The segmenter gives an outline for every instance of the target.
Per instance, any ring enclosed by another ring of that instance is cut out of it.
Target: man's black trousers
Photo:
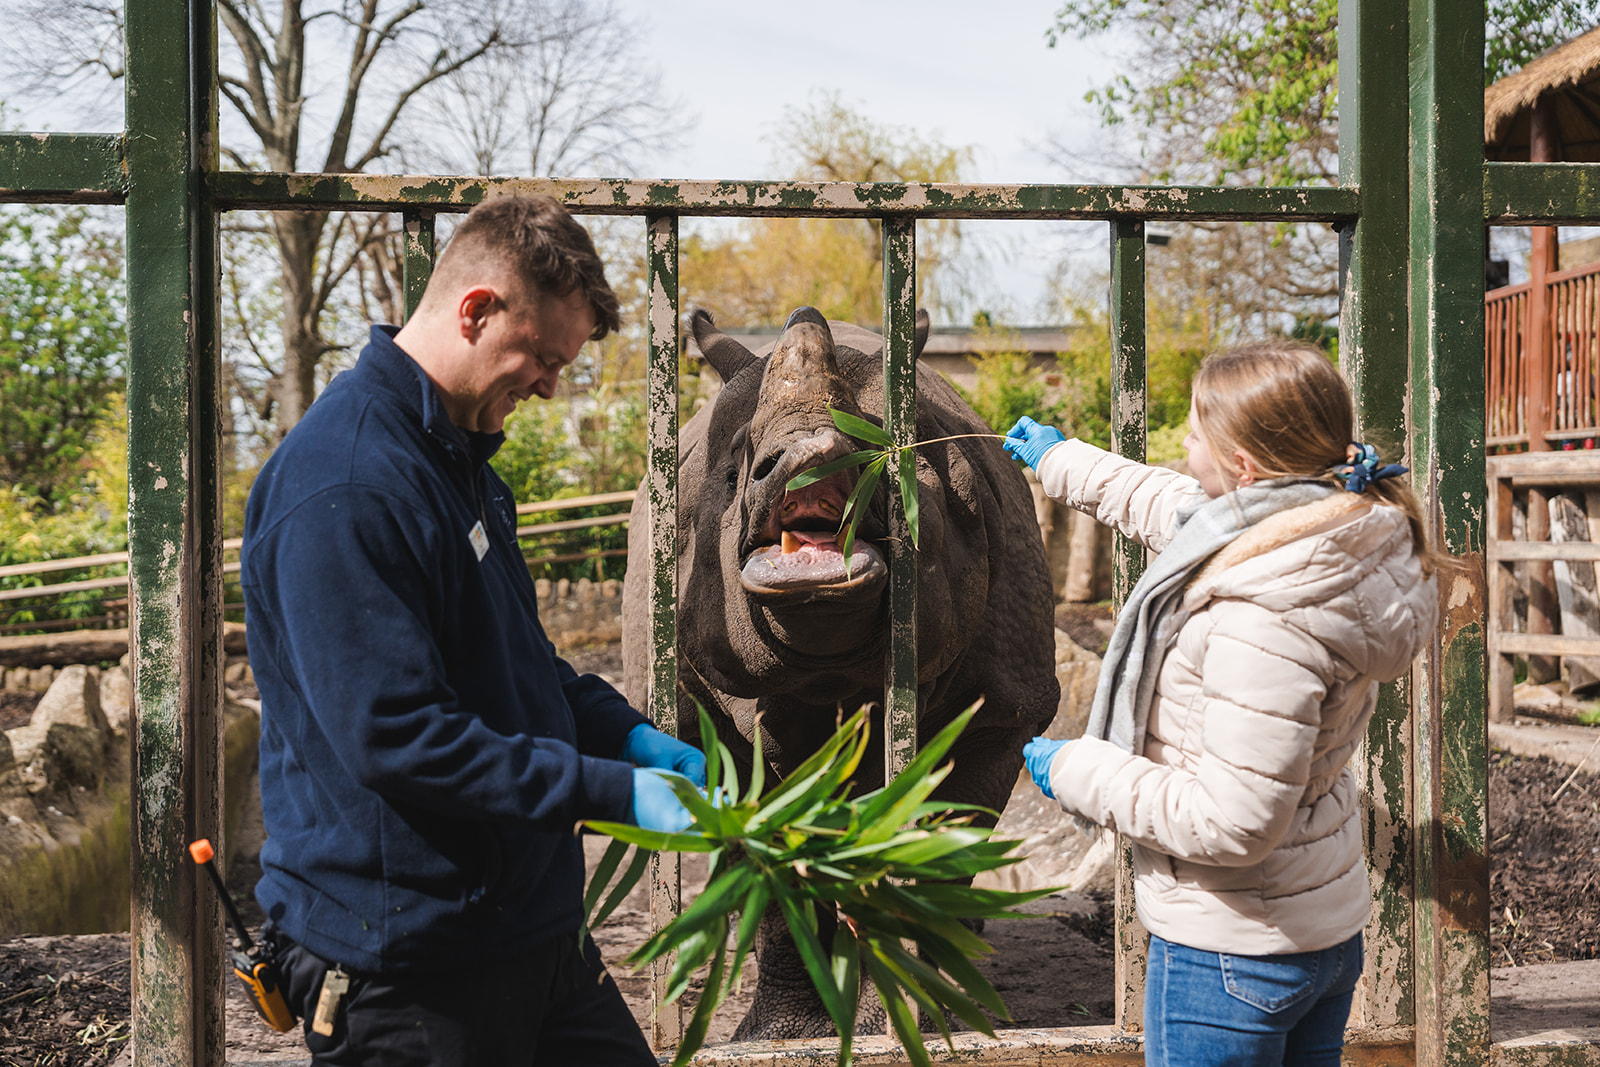
[[[655,1067],[657,1062],[592,941],[585,935],[581,953],[577,933],[546,942],[520,960],[494,967],[435,974],[395,976],[350,974],[349,990],[341,997],[331,1037],[312,1032],[312,1023],[325,974],[333,965],[279,935],[288,1002],[303,1021],[307,1045],[318,1067],[563,1067]]]

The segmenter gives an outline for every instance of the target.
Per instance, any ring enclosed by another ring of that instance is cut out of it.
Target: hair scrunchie
[[[1368,444],[1352,443],[1347,448],[1347,463],[1330,468],[1345,479],[1345,488],[1350,492],[1363,493],[1369,485],[1383,479],[1407,473],[1410,468],[1397,464],[1382,465],[1376,449]]]

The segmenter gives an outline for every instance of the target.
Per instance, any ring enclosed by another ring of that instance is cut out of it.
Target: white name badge
[[[469,533],[469,540],[476,553],[477,560],[481,562],[489,549],[489,541],[483,524],[480,519]]]

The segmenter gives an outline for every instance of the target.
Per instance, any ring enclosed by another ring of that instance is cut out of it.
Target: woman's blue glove
[[[667,779],[674,777],[685,777],[670,771],[637,767],[633,772],[632,818],[635,824],[644,829],[666,833],[681,833],[694,823],[693,817],[679,799]]]
[[[1040,737],[1036,737],[1025,745],[1023,751],[1026,767],[1034,782],[1047,798],[1056,799],[1050,784],[1050,768],[1056,754],[1061,748],[1070,743],[1068,740],[1056,740]]]
[[[707,785],[706,760],[702,752],[694,747],[660,731],[650,724],[642,723],[635,726],[627,736],[620,758],[640,768],[653,768],[674,771],[686,777],[703,791]]]
[[[1022,416],[1007,433],[1002,447],[1017,459],[1036,470],[1046,452],[1053,446],[1066,440],[1065,436],[1057,429],[1039,423],[1027,416]]]

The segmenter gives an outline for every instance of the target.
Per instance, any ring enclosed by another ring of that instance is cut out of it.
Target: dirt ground
[[[1492,923],[1491,930],[1492,961],[1495,966],[1600,959],[1600,907],[1594,887],[1600,875],[1600,779],[1551,760],[1522,758],[1499,750],[1493,756],[1489,779]]]
[[[1600,959],[1593,888],[1600,870],[1600,778],[1552,761],[1497,752],[1491,761],[1489,802],[1493,959],[1497,990],[1552,973],[1539,963]],[[129,958],[126,934],[0,940],[0,1067],[128,1064]],[[1111,1022],[1114,979],[1109,906],[1072,893],[1040,900],[1018,919],[990,924],[984,934],[997,950],[982,966],[1021,1027],[1061,1027]],[[260,1023],[230,976],[227,1008],[228,1058],[233,1064],[305,1058],[299,1034],[276,1035]],[[595,936],[642,1025],[649,1025],[648,978],[624,975],[619,961],[647,936],[648,916],[641,888]],[[230,865],[229,883],[250,924],[260,921],[248,891],[259,871],[245,854]],[[571,653],[576,668],[620,679],[620,656],[615,646]],[[709,1038],[725,1042],[748,1004],[748,989],[721,1008]],[[1578,981],[1582,1000],[1592,1000],[1593,970],[1558,977],[1558,992]],[[704,878],[704,869],[685,862],[684,897],[693,898]],[[1098,649],[1105,629],[1088,619],[1073,637]],[[588,842],[591,864],[603,850],[598,839]],[[1501,1002],[1497,997],[1495,1029],[1502,1033]]]

